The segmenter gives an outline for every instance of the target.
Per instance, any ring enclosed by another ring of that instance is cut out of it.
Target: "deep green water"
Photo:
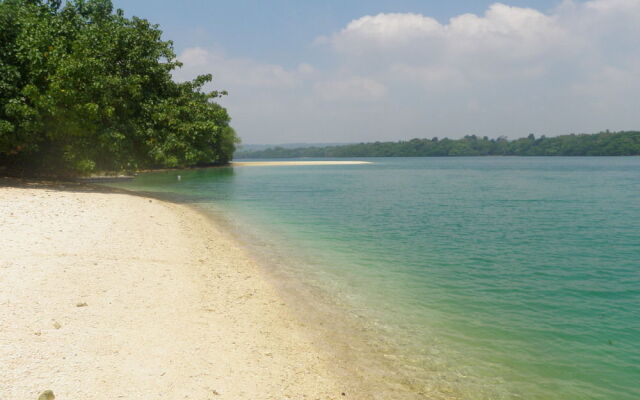
[[[372,165],[332,166],[242,167],[145,174],[125,186],[134,189],[170,193],[227,219],[258,251],[262,248],[271,260],[281,260],[282,268],[323,288],[394,344],[393,360],[405,365],[415,381],[435,398],[492,399],[593,399],[640,400],[640,158],[485,158],[455,158],[371,159]],[[288,255],[279,259],[272,254]]]

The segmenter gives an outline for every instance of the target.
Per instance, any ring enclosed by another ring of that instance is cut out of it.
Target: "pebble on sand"
[[[40,394],[37,400],[54,400],[55,398],[54,392],[50,390],[46,390]]]

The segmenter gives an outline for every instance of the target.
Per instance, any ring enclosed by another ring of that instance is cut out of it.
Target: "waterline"
[[[636,221],[640,219],[637,195],[640,190],[640,160],[633,158],[465,158],[457,159],[376,159],[374,165],[274,168],[233,168],[183,172],[180,183],[172,173],[143,175],[133,184],[148,190],[173,192],[213,207],[231,219],[241,232],[255,232],[253,237],[283,256],[272,263],[298,279],[317,286],[379,333],[387,355],[395,359],[432,398],[633,399],[639,396],[634,377],[639,374],[640,301]]]

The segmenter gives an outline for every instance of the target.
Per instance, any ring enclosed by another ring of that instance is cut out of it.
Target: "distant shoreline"
[[[247,161],[245,162],[231,162],[231,167],[241,167],[264,166],[310,166],[333,165],[361,165],[372,164],[372,162],[364,161]]]
[[[612,132],[606,131],[594,134],[574,134],[551,137],[530,135],[524,138],[510,140],[505,137],[492,138],[469,135],[459,139],[437,138],[416,138],[409,140],[361,143],[290,148],[276,146],[262,150],[238,150],[233,157],[237,159],[305,158],[349,158],[360,157],[364,158],[387,157],[453,157],[476,156],[629,156],[640,155],[640,131],[630,131]]]

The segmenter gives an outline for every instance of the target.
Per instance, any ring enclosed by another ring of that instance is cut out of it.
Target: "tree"
[[[363,143],[351,145],[305,148],[279,148],[250,152],[240,152],[237,156],[241,158],[281,158],[304,157],[408,157],[512,155],[519,156],[595,156],[640,155],[640,131],[611,133],[603,132],[597,134],[567,135],[550,138],[543,135],[536,139],[532,133],[528,137],[510,141],[502,135],[496,139],[490,139],[486,136],[481,139],[474,135],[469,135],[457,140],[445,139],[411,139],[410,141]]]
[[[61,1],[25,0],[0,0],[0,165],[8,169],[40,174],[70,175],[102,171],[134,170],[140,168],[171,167],[227,163],[231,158],[238,140],[229,124],[230,119],[225,109],[211,101],[225,92],[202,92],[203,86],[212,80],[211,75],[198,76],[193,82],[173,82],[171,72],[181,66],[175,55],[170,41],[162,41],[159,27],[137,17],[126,18],[121,10],[114,11],[111,0],[72,0],[61,6]]]

